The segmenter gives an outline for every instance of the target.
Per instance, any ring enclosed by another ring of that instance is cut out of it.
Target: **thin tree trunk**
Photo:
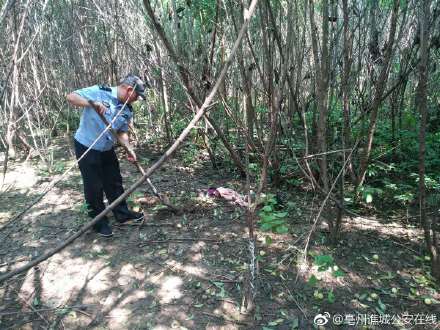
[[[425,175],[426,134],[426,126],[428,114],[427,111],[427,96],[428,68],[429,49],[428,46],[429,42],[430,32],[429,16],[430,0],[422,0],[421,4],[420,27],[420,52],[419,75],[419,81],[417,90],[416,101],[420,115],[419,144],[419,202],[421,223],[423,227],[426,245],[431,258],[431,265],[432,275],[440,282],[440,249],[436,237],[437,233],[434,224],[439,215],[435,214],[434,221],[428,220],[426,214],[426,198]]]
[[[317,137],[318,151],[323,154],[321,159],[319,160],[320,176],[324,191],[328,191],[329,187],[328,168],[326,153],[327,151],[327,128],[328,106],[329,72],[330,59],[329,58],[329,47],[328,43],[329,35],[328,17],[329,15],[328,0],[323,0],[322,5],[322,43],[319,51],[317,27],[315,23],[314,2],[310,0],[309,6],[310,23],[313,55],[315,66],[315,89],[319,114],[317,122]]]
[[[28,13],[28,9],[30,4],[32,0],[27,0],[22,16],[19,28],[16,32],[14,49],[11,61],[11,67],[12,73],[10,93],[9,109],[8,124],[7,123],[6,141],[8,145],[8,152],[9,156],[7,158],[13,159],[16,155],[16,151],[14,141],[17,129],[15,121],[16,121],[17,115],[16,110],[17,112],[18,96],[19,96],[18,89],[19,76],[18,59],[18,54],[20,43],[21,38]]]
[[[7,15],[8,12],[13,5],[14,5],[15,1],[16,0],[5,0],[2,7],[0,11],[0,29],[1,31],[2,25],[4,20]]]
[[[370,109],[370,118],[366,144],[360,162],[357,186],[361,186],[364,182],[370,158],[375,130],[376,130],[377,118],[379,108],[382,102],[382,98],[389,74],[389,68],[393,51],[393,46],[395,41],[396,27],[398,18],[399,6],[400,0],[394,0],[389,37],[386,44],[387,46],[384,57],[382,69],[375,85],[375,94]]]
[[[350,96],[350,82],[351,66],[353,61],[352,56],[352,46],[353,38],[350,34],[349,21],[349,15],[348,0],[342,0],[343,8],[343,45],[344,43],[343,52],[343,70],[341,86],[342,90],[344,123],[343,128],[343,142],[344,146],[351,146],[351,131]],[[357,180],[354,171],[352,161],[350,159],[347,166],[352,181],[354,184]]]
[[[160,69],[160,89],[162,96],[162,100],[164,115],[163,117],[164,119],[165,135],[167,143],[170,144],[172,141],[171,130],[169,122],[169,117],[170,112],[169,103],[168,89],[167,84],[165,77],[164,69],[162,66],[162,62],[160,48],[156,41],[155,46],[158,64],[158,66]]]

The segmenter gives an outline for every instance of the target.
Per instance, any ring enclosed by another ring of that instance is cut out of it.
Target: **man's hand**
[[[137,157],[134,151],[129,149],[127,151],[127,160],[132,163],[135,163],[137,161]]]
[[[137,159],[136,155],[132,147],[129,142],[129,138],[127,132],[118,132],[118,139],[119,143],[123,146],[127,153],[127,160],[132,163],[134,163],[138,160]]]

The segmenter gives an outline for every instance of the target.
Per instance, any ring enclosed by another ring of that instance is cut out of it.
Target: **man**
[[[109,204],[124,192],[118,159],[114,151],[115,137],[109,130],[102,134],[106,126],[100,115],[104,116],[108,122],[112,123],[112,127],[122,141],[129,147],[128,134],[128,125],[133,116],[131,104],[139,98],[145,99],[145,84],[140,78],[134,75],[128,75],[115,87],[110,87],[103,85],[97,85],[77,90],[67,95],[67,100],[71,105],[84,108],[80,121],[80,125],[74,137],[75,152],[78,160],[91,146],[91,148],[79,162],[79,167],[83,182],[85,199],[87,204],[89,216],[93,218],[105,209],[103,198],[104,191]],[[144,214],[129,210],[125,199],[112,210],[118,223],[141,222]],[[93,227],[100,236],[109,237],[113,235],[108,219],[106,216]],[[136,161],[136,156],[132,151],[126,156],[129,161]]]

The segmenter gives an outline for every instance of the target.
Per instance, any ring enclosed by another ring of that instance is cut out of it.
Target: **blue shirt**
[[[105,87],[97,85],[73,91],[82,97],[92,101],[104,103],[109,105],[104,115],[108,122],[111,122],[124,105],[117,97],[117,87]],[[85,107],[81,116],[79,127],[75,134],[74,138],[80,143],[89,148],[95,140],[104,130],[106,126],[100,117],[92,107]],[[127,103],[112,125],[113,129],[117,131],[127,132],[129,123],[133,115],[131,106]],[[106,151],[111,149],[116,141],[111,132],[108,129],[91,148],[99,151]]]

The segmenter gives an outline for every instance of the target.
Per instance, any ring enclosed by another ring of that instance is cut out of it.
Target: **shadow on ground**
[[[1,284],[0,328],[9,329],[219,329],[310,329],[317,314],[343,315],[349,323],[351,316],[370,315],[437,315],[439,306],[426,304],[427,297],[440,300],[437,286],[429,276],[428,265],[420,248],[422,235],[419,230],[376,219],[345,219],[341,243],[333,248],[326,245],[329,236],[322,227],[313,237],[307,262],[303,262],[302,251],[310,227],[309,214],[305,210],[290,218],[290,234],[280,235],[258,232],[258,249],[256,255],[259,267],[255,287],[257,292],[255,313],[247,315],[240,312],[244,290],[249,290],[246,279],[250,256],[243,208],[203,196],[203,190],[210,186],[227,186],[243,192],[242,182],[230,173],[211,169],[205,162],[198,166],[183,166],[173,159],[151,179],[159,189],[169,195],[185,211],[179,216],[153,203],[145,207],[146,221],[142,226],[114,227],[115,236],[111,239],[100,239],[90,231],[67,248],[32,270]],[[54,191],[25,217],[1,232],[0,272],[5,273],[52,248],[78,229],[87,219],[81,211],[82,198],[77,173]],[[333,256],[331,268],[320,272],[313,259],[325,255]],[[127,163],[122,162],[123,177],[127,178],[126,187],[137,178]],[[370,328],[400,329],[406,327],[395,320],[395,324],[370,324]],[[304,209],[309,203],[298,203],[302,196],[297,191],[288,196]],[[326,328],[360,328],[361,324],[334,326],[331,319]],[[432,324],[416,324],[415,317],[411,322],[411,329],[428,329]],[[1,205],[7,209],[15,208],[14,199]],[[336,268],[342,270],[343,276],[334,276]],[[271,237],[273,243],[265,244],[267,235]],[[22,195],[22,199],[32,199],[33,195]],[[148,190],[143,186],[140,195]],[[311,281],[312,274],[317,281]]]

